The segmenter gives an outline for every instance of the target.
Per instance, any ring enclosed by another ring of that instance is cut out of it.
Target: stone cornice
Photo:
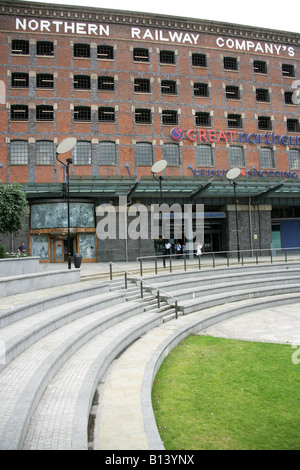
[[[1,1],[0,6],[0,13],[3,15],[11,15],[27,17],[36,17],[78,21],[95,22],[104,22],[108,24],[123,24],[127,25],[165,29],[187,30],[193,32],[197,32],[209,34],[218,34],[252,39],[300,45],[300,36],[298,33],[282,31],[256,27],[191,18],[170,16],[158,14],[96,8],[42,3],[32,3],[29,1]]]

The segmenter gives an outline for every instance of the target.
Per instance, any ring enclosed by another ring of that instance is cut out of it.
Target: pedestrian
[[[171,244],[170,244],[168,240],[165,244],[165,251],[166,255],[170,255]]]
[[[25,247],[24,242],[21,242],[21,244],[18,249],[18,253],[21,254],[25,254]]]
[[[199,241],[197,248],[197,252],[196,253],[198,257],[199,255],[199,258],[202,254],[202,250],[203,246]]]
[[[177,240],[176,247],[176,254],[178,255],[177,258],[180,258],[181,250],[181,245]]]

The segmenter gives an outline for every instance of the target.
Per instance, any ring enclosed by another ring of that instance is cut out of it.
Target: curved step
[[[0,340],[5,348],[5,358],[1,358],[0,371],[12,361],[15,357],[44,336],[57,329],[69,322],[100,309],[114,305],[125,300],[124,292],[114,293],[106,292],[101,294],[85,297],[50,308],[38,312],[7,325],[0,330]]]
[[[277,295],[282,295],[292,293],[300,293],[300,286],[298,282],[297,284],[270,286],[258,288],[254,288],[253,290],[246,289],[233,291],[234,292],[225,292],[218,294],[209,295],[183,301],[178,302],[178,309],[184,312],[182,314],[187,314],[197,310],[202,310],[214,306],[233,302],[237,302],[241,300],[256,299],[268,296]]]

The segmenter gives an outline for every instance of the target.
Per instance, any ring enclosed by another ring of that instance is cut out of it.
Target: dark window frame
[[[176,63],[175,60],[175,52],[170,50],[161,50],[159,53],[160,64],[167,65],[173,65]]]
[[[103,45],[97,45],[97,59],[100,60],[114,60],[114,47],[110,45],[101,44]]]
[[[37,41],[36,46],[36,55],[41,56],[53,57],[54,55],[54,46],[53,42],[49,41]]]
[[[134,48],[133,51],[133,60],[136,62],[145,62],[149,63],[150,61],[149,54],[149,50],[145,48]]]
[[[29,86],[29,75],[28,73],[18,72],[13,72],[11,75],[11,87],[16,88],[28,88]]]
[[[90,58],[90,46],[89,44],[81,43],[75,43],[73,47],[73,57],[76,58]]]
[[[28,40],[14,39],[12,40],[11,49],[11,54],[16,55],[24,55],[28,56],[29,54],[29,42]]]
[[[75,90],[90,90],[91,88],[91,77],[88,75],[74,75],[73,81],[74,89]]]
[[[53,121],[54,119],[54,109],[52,105],[37,105],[36,108],[36,121]]]
[[[12,104],[10,107],[10,120],[13,121],[28,121],[29,117],[29,110],[28,105]]]
[[[135,115],[135,123],[138,124],[152,124],[152,114],[151,109],[145,108],[137,108],[136,107],[134,117]]]
[[[161,92],[162,94],[177,95],[177,84],[175,80],[161,80]]]

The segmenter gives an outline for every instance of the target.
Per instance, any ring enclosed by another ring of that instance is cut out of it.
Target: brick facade
[[[63,155],[63,159],[73,156],[72,177],[97,178],[130,176],[138,179],[145,176],[151,177],[151,167],[154,162],[166,157],[166,144],[175,144],[179,161],[169,163],[164,177],[183,178],[192,177],[191,169],[204,168],[227,169],[235,165],[230,160],[231,146],[239,147],[245,163],[240,165],[246,172],[252,168],[299,173],[300,161],[299,105],[291,100],[291,94],[299,82],[300,35],[251,27],[156,15],[51,5],[3,1],[0,15],[1,57],[0,80],[5,86],[5,101],[1,105],[0,141],[1,157],[0,179],[3,183],[18,182],[26,184],[61,183],[64,178],[64,171],[56,159],[39,164],[37,154],[38,140],[53,141],[54,149],[65,137],[76,136],[77,140],[90,143],[90,161],[77,163],[73,151]],[[237,133],[287,136],[291,145],[276,144],[272,145],[258,145],[236,141]],[[11,144],[15,140],[26,141],[28,145],[27,161],[22,163],[12,161]],[[190,129],[203,130],[201,142],[193,133],[193,138],[175,141],[169,135],[174,126],[186,131]],[[152,162],[137,161],[137,145],[141,142],[152,144]],[[111,163],[101,156],[103,142],[115,143],[115,160]],[[208,145],[212,156],[211,163],[202,164],[197,155],[199,145]],[[272,154],[273,164],[267,167],[262,164],[260,153],[261,147],[269,147]],[[216,137],[221,130],[235,132],[232,142],[223,136],[218,142]],[[299,161],[295,167],[290,166],[290,149],[297,151]],[[21,53],[22,41],[28,43],[28,51]],[[50,116],[41,106],[50,106]],[[14,106],[26,107],[27,117],[22,114],[24,110]],[[260,118],[268,118],[264,124],[259,124]],[[50,51],[45,52],[47,43],[51,43]],[[234,86],[238,96],[231,95]],[[84,107],[82,118],[77,117]],[[142,116],[146,109],[148,117]]]

